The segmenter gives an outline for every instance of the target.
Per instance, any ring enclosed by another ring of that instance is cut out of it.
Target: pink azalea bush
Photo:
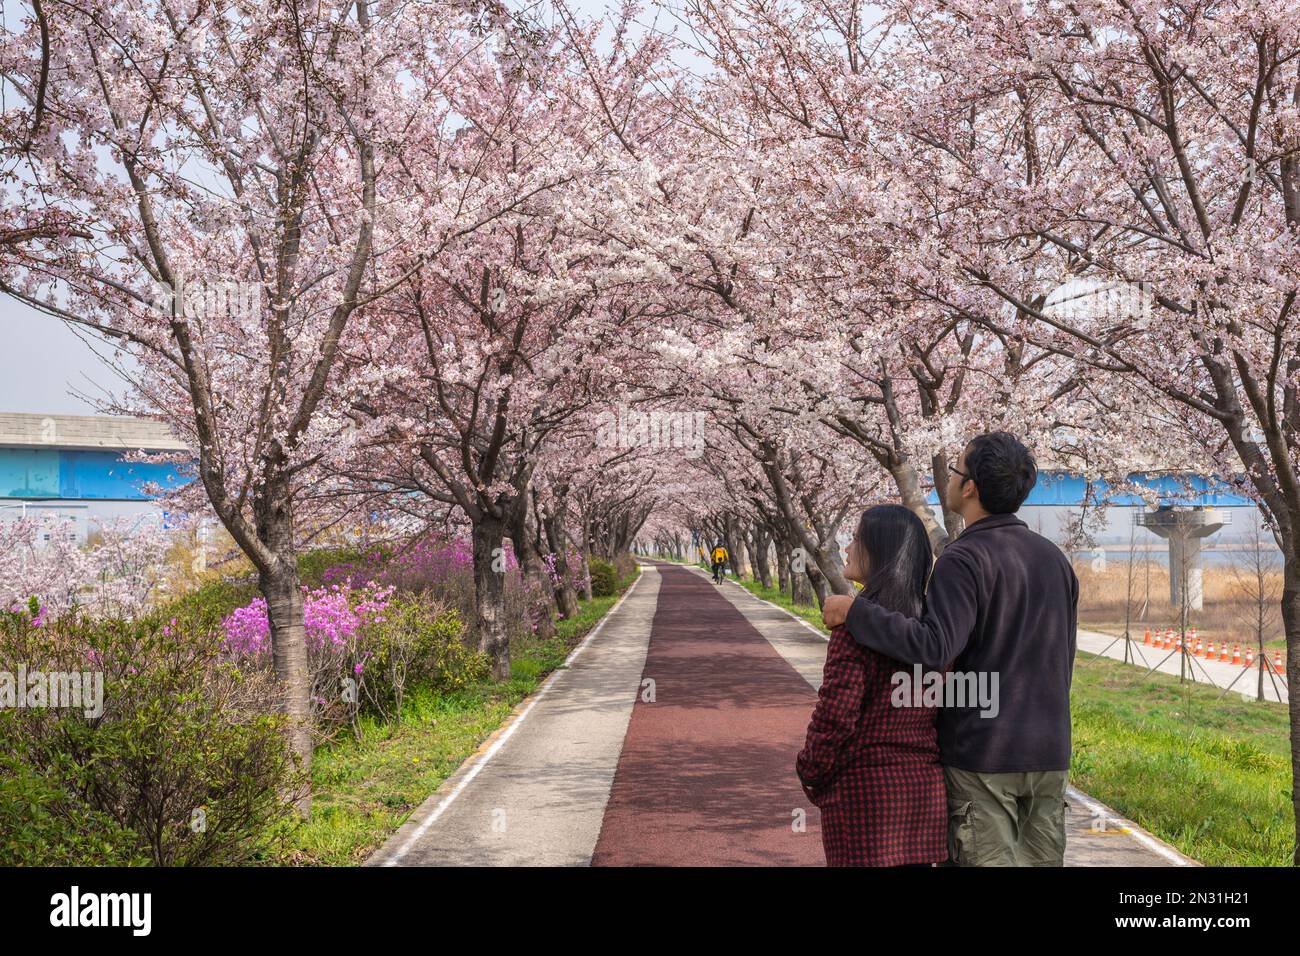
[[[19,617],[30,626],[39,628],[46,622],[49,612],[49,607],[41,603],[37,597],[33,596],[25,603],[14,603],[9,608],[9,614]]]
[[[333,584],[313,590],[304,589],[304,623],[309,649],[316,651],[338,651],[353,647],[366,625],[382,621],[384,611],[394,590],[392,586],[383,587],[365,586],[355,588],[350,584]],[[222,625],[225,635],[225,647],[231,654],[252,656],[270,652],[270,629],[265,598],[259,597],[246,606],[237,609],[223,620]]]
[[[363,709],[399,721],[405,688],[416,682],[427,686],[460,687],[486,673],[486,666],[466,643],[463,620],[458,611],[428,592],[400,592],[395,585],[359,578],[356,567],[333,574],[335,582],[315,589],[304,588],[304,623],[310,673],[314,723],[319,739],[329,739],[347,724],[358,730],[357,720]],[[271,643],[266,601],[259,597],[222,619],[223,649],[231,657],[254,669],[269,670]]]
[[[390,587],[366,586],[355,588],[345,582],[312,589],[304,588],[304,624],[312,686],[311,697],[315,727],[322,739],[329,739],[343,723],[354,722],[358,714],[365,663],[374,653],[374,627],[382,623],[394,589]],[[259,597],[228,615],[222,620],[223,648],[232,657],[263,669],[269,667],[271,646],[269,621],[265,599]]]
[[[321,580],[327,583],[342,583],[354,588],[380,585],[395,588],[401,593],[430,595],[444,605],[456,609],[472,631],[475,618],[475,595],[472,546],[468,537],[432,534],[423,536],[396,550],[374,549],[357,561],[340,564],[324,570]],[[550,612],[549,596],[539,592],[540,582],[530,582],[521,574],[518,559],[507,540],[504,544],[505,612],[509,634],[512,639],[536,632],[542,615]]]
[[[569,549],[566,555],[567,577],[561,574],[557,566],[557,559],[558,555],[554,552],[549,552],[543,556],[543,560],[551,586],[557,589],[566,584],[575,591],[583,591],[586,580],[586,571],[585,564],[582,554],[575,549]]]

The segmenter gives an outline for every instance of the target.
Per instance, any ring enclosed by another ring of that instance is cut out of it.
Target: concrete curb
[[[1107,830],[1113,829],[1126,834],[1152,852],[1162,857],[1175,866],[1202,866],[1205,865],[1187,856],[1168,843],[1156,837],[1135,823],[1122,816],[1115,810],[1079,790],[1072,785],[1066,785],[1066,799],[1076,801],[1092,814],[1094,819],[1104,817]]]

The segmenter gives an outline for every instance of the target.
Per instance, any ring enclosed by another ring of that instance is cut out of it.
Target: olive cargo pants
[[[948,838],[950,866],[1062,866],[1065,847],[1065,791],[1067,771],[1049,771],[1014,773],[979,773],[945,766],[949,815]]]

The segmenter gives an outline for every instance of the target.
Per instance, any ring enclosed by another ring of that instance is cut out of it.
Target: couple
[[[832,630],[819,697],[796,768],[806,794],[821,811],[823,841],[828,865],[923,866],[944,862],[964,866],[1061,866],[1065,850],[1064,792],[1071,751],[1069,694],[1075,650],[1078,582],[1068,559],[1051,541],[1031,531],[1015,514],[1036,482],[1037,469],[1030,451],[1012,435],[998,431],[971,439],[948,478],[944,504],[964,518],[965,528],[932,565],[931,545],[920,518],[900,505],[881,505],[865,511],[849,547],[845,576],[864,585],[858,597],[831,596],[823,606],[823,619]],[[970,699],[939,707],[895,690],[913,680],[914,667],[984,678],[999,696],[994,708]]]

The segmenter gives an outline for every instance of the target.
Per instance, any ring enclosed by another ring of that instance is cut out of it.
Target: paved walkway
[[[587,865],[592,858],[641,678],[660,586],[659,574],[643,571],[631,590],[569,658],[568,665],[554,674],[434,795],[412,814],[404,826],[366,863],[370,865]]]
[[[817,694],[826,644],[821,633],[733,583],[717,587],[698,569],[661,564],[644,566],[636,584],[570,658],[375,854],[366,865],[819,865],[823,862],[817,810],[806,802],[793,766]],[[1066,865],[1180,865],[1190,861],[1085,795],[1072,790]]]

